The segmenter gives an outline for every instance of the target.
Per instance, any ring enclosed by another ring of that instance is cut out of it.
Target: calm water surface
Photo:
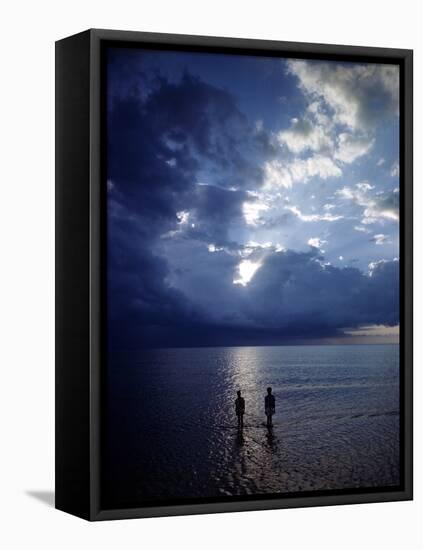
[[[399,481],[399,347],[395,345],[353,346],[236,347],[151,350],[109,355],[107,405],[108,438],[105,445],[104,468],[105,502],[110,506],[133,506],[143,501],[169,499],[225,496],[398,485]],[[272,386],[276,399],[276,412],[272,433],[265,428],[264,397],[268,385]],[[234,403],[237,389],[242,390],[246,403],[243,432],[237,430]]]

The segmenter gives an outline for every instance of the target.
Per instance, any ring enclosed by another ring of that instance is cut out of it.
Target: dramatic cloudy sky
[[[109,332],[111,347],[271,344],[318,342],[331,343],[397,341],[399,316],[399,153],[398,70],[396,66],[178,52],[166,52],[115,48],[108,52],[108,254]]]

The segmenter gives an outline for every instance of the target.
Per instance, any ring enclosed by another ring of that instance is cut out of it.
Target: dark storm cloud
[[[232,97],[224,91],[212,87],[189,75],[185,75],[177,85],[162,79],[156,82],[156,87],[143,102],[137,94],[113,98],[109,115],[108,136],[109,157],[108,170],[109,178],[117,182],[132,199],[144,194],[145,189],[154,194],[171,190],[174,197],[183,200],[186,196],[179,197],[179,192],[191,190],[199,175],[209,178],[205,183],[226,187],[246,187],[258,184],[262,175],[260,167],[262,159],[273,151],[265,132],[253,132],[246,119],[238,110]]]
[[[168,274],[168,268],[166,260],[156,255],[148,246],[150,242],[149,235],[133,220],[129,219],[117,218],[109,218],[109,252],[108,256],[109,272],[109,301],[111,318],[118,318],[123,313],[125,317],[136,314],[138,321],[146,320],[150,322],[168,322],[175,312],[182,316],[188,307],[187,300],[176,290],[164,286],[164,280]]]
[[[247,196],[243,189],[235,190],[234,186],[244,188],[261,177],[260,162],[254,162],[253,153],[263,159],[269,145],[263,132],[254,133],[228,93],[208,85],[186,74],[178,84],[171,83],[163,79],[156,79],[155,86],[146,97],[140,97],[136,89],[127,94],[112,96],[108,114],[109,246],[109,315],[118,332],[130,331],[130,326],[165,325],[197,321],[207,315],[197,303],[194,307],[186,296],[169,285],[169,268],[167,260],[157,253],[161,238],[170,232],[183,231],[181,238],[214,243],[218,245],[235,246],[228,239],[228,227],[233,220],[242,217],[242,204]],[[177,213],[190,211],[190,223],[182,224]]]
[[[192,217],[195,227],[189,229],[188,234],[191,238],[201,239],[207,243],[212,243],[218,246],[232,246],[237,243],[231,243],[228,239],[228,233],[229,225],[242,220],[242,204],[249,196],[243,191],[229,190],[213,186],[205,185],[201,185],[196,187],[194,195],[192,198]]]
[[[373,263],[368,274],[352,267],[340,268],[326,264],[318,251],[313,249],[306,253],[291,251],[275,251],[256,247],[250,252],[249,259],[263,263],[247,286],[233,284],[234,269],[239,260],[224,250],[211,254],[204,250],[195,249],[195,257],[198,263],[174,280],[174,284],[208,312],[209,324],[213,324],[212,332],[219,328],[257,330],[257,335],[266,342],[266,330],[281,342],[293,339],[315,338],[340,334],[343,328],[374,324],[395,325],[399,322],[399,261]]]
[[[281,334],[286,330],[291,334],[296,333],[299,337],[304,331],[304,322],[308,327],[310,337],[320,330],[335,333],[343,327],[355,327],[361,324],[381,324],[394,325],[399,322],[398,294],[399,290],[398,262],[382,262],[375,265],[370,276],[355,268],[339,268],[324,264],[324,259],[317,251],[313,250],[308,253],[300,253],[292,251],[274,254],[269,257],[247,288],[248,296],[248,316],[256,321],[259,326],[267,326],[281,329]]]

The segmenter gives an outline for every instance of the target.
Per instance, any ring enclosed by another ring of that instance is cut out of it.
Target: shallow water
[[[103,466],[104,502],[106,506],[133,506],[143,501],[170,499],[208,497],[399,485],[399,347],[395,345],[354,346],[229,347],[151,350],[110,355],[108,370],[107,407],[108,436],[106,441]],[[269,432],[265,426],[264,396],[270,384],[277,400],[273,431]],[[237,389],[241,390],[247,404],[242,433],[237,429],[234,405]]]

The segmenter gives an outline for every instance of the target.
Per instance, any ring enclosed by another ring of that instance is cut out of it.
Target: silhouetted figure
[[[268,426],[267,429],[266,437],[269,447],[274,448],[275,448],[275,437],[273,432],[273,428],[272,426]]]
[[[245,442],[243,434],[243,427],[241,426],[239,426],[237,430],[236,439],[236,443],[238,447],[242,447],[243,446]]]
[[[268,386],[267,390],[267,394],[265,397],[265,412],[267,419],[267,427],[272,427],[273,423],[272,422],[272,417],[275,412],[275,398],[273,394],[272,393],[272,388]]]
[[[245,401],[243,397],[241,397],[241,392],[239,389],[237,392],[237,398],[235,401],[235,411],[237,416],[238,422],[238,427],[241,428],[243,427],[243,418],[245,411]]]

